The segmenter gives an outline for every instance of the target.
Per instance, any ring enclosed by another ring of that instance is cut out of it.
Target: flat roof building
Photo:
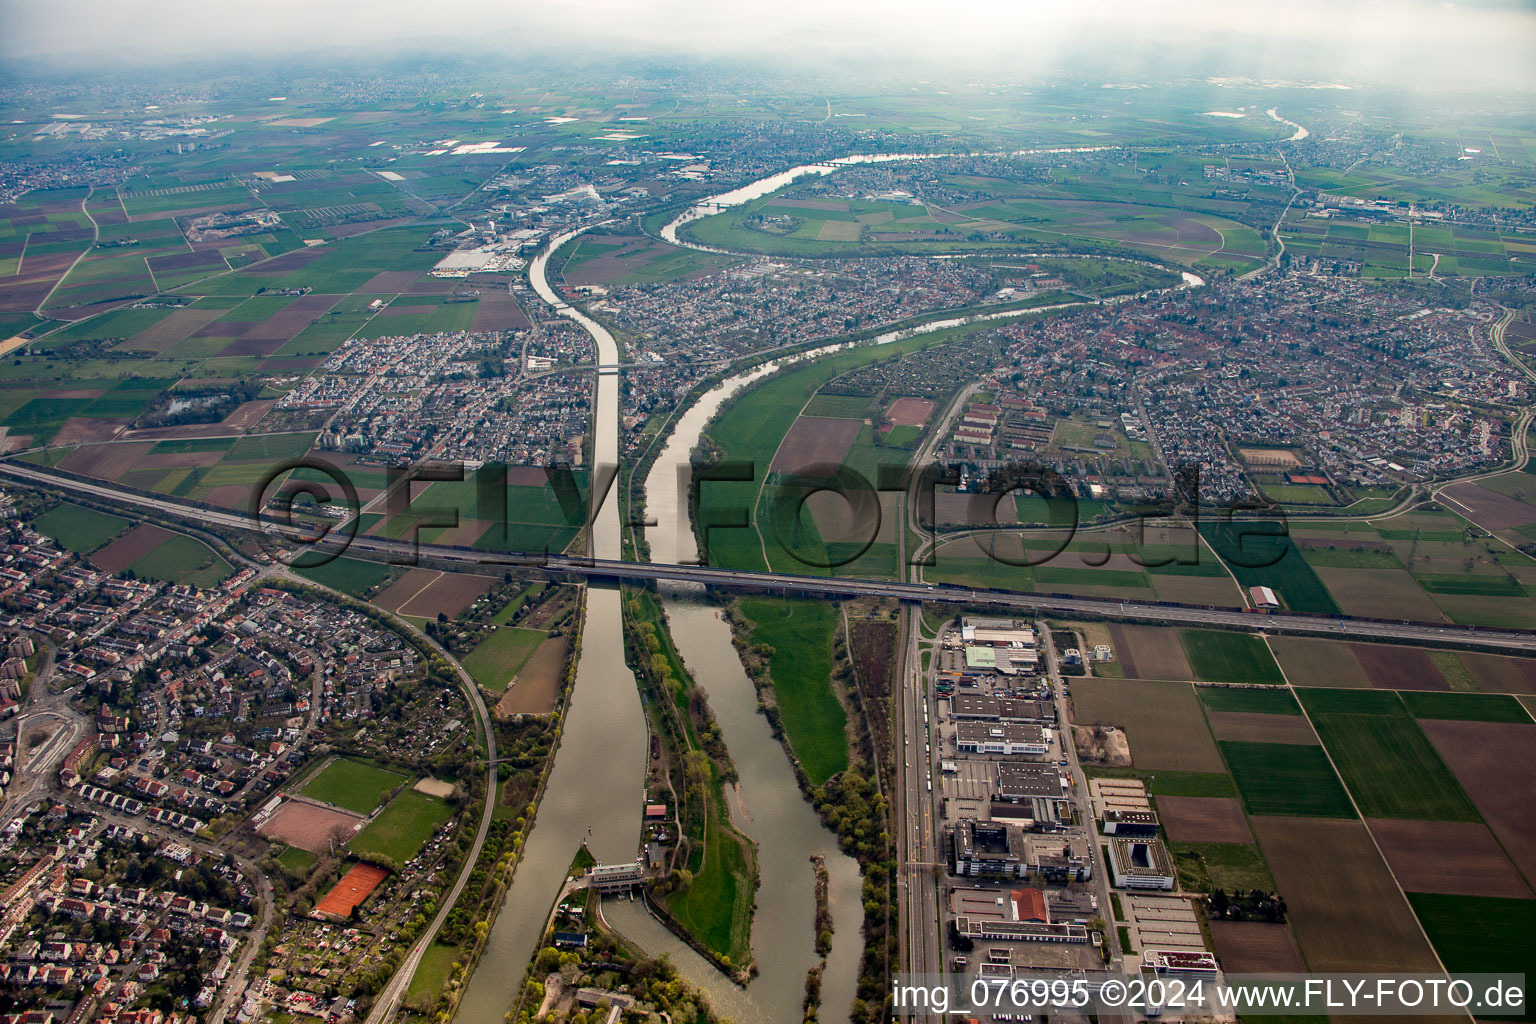
[[[1113,883],[1117,888],[1173,890],[1175,882],[1175,873],[1171,857],[1159,839],[1117,839],[1110,843],[1110,870]]]
[[[956,727],[956,747],[963,752],[981,754],[1043,756],[1049,745],[1049,736],[1043,728],[1035,724],[1011,722],[960,721]]]
[[[995,777],[995,791],[999,801],[1007,804],[1027,806],[1035,822],[1055,822],[1063,818],[1068,800],[1068,780],[1055,766],[1029,763],[1002,762],[997,764],[997,773]]]
[[[970,719],[986,721],[1050,723],[1056,721],[1056,709],[1052,702],[1012,698],[1004,698],[967,694],[958,694],[952,698],[950,715],[957,720]]]

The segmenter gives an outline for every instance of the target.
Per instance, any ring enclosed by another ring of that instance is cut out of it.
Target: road
[[[493,819],[497,799],[496,782],[496,738],[488,710],[473,679],[457,660],[431,638],[404,620],[391,614],[389,618],[396,626],[410,633],[445,659],[454,668],[467,699],[486,738],[486,779],[482,815],[474,841],[468,851],[452,888],[441,897],[436,914],[414,944],[389,982],[376,998],[366,1020],[368,1024],[381,1024],[391,1018],[403,999],[425,951],[429,947],[462,893],[481,853]],[[312,581],[302,580],[308,586]]]
[[[1263,615],[1232,609],[1118,600],[1110,598],[991,591],[950,584],[914,583],[857,578],[835,578],[690,565],[627,562],[611,558],[593,559],[480,551],[359,535],[346,551],[350,556],[395,561],[414,556],[470,571],[491,567],[532,569],[608,581],[676,581],[737,590],[776,591],[828,598],[874,597],[955,604],[986,605],[1032,615],[1062,614],[1096,616],[1121,620],[1396,642],[1458,644],[1489,651],[1522,654],[1536,653],[1536,633],[1404,621],[1399,622],[1278,612]],[[59,476],[40,467],[0,461],[0,474],[69,492],[84,494],[103,502],[190,520],[197,524],[252,532],[253,524],[247,515],[181,504],[162,497],[119,491],[110,486]]]
[[[943,971],[943,938],[940,925],[939,887],[933,866],[940,858],[937,847],[938,830],[934,807],[936,795],[932,790],[931,725],[926,712],[925,676],[921,659],[921,606],[905,604],[899,626],[906,634],[897,707],[902,745],[892,753],[901,759],[901,786],[895,787],[896,815],[900,825],[900,870],[898,876],[898,897],[901,914],[899,934],[900,961],[907,972],[935,975]]]
[[[1077,815],[1088,833],[1093,869],[1092,883],[1099,903],[1098,914],[1106,923],[1104,930],[1105,949],[1109,950],[1113,961],[1122,959],[1118,942],[1110,939],[1118,934],[1115,925],[1114,904],[1110,897],[1109,868],[1103,856],[1101,844],[1096,840],[1097,822],[1092,809],[1087,775],[1080,763],[1071,718],[1071,707],[1064,679],[1060,671],[1061,662],[1049,624],[1041,620],[1036,627],[1057,714],[1056,726],[1063,758],[1067,761]]]

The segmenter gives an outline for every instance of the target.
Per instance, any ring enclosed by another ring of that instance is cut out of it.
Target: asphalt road
[[[954,585],[824,577],[718,568],[478,551],[358,535],[346,550],[349,556],[397,561],[414,556],[464,568],[522,567],[581,576],[590,580],[691,582],[728,589],[768,590],[832,598],[868,596],[914,601],[993,606],[1026,615],[1055,614],[1099,616],[1122,620],[1397,642],[1454,643],[1491,651],[1524,654],[1536,652],[1536,633],[1402,621],[1398,622],[1277,612],[1265,615],[1233,609],[1128,601],[1106,598],[989,591]],[[6,461],[0,463],[0,473],[64,491],[86,494],[101,501],[192,521],[198,525],[253,531],[254,525],[245,513],[220,512],[54,474],[42,468]]]

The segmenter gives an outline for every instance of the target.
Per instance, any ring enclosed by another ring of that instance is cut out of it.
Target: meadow
[[[66,502],[62,502],[34,520],[33,525],[38,531],[54,538],[60,546],[77,554],[88,554],[103,546],[129,526],[127,520]]]
[[[813,786],[818,786],[850,764],[846,712],[832,688],[832,640],[837,618],[836,606],[813,600],[742,598],[737,607],[752,624],[752,643],[769,646],[768,668],[787,742]]]
[[[462,663],[481,686],[496,693],[503,692],[546,637],[544,631],[503,626],[494,630],[463,659]]]

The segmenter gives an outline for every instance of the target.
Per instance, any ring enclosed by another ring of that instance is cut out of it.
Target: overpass
[[[776,592],[831,599],[874,597],[906,601],[989,606],[1026,615],[1076,615],[1139,622],[1308,635],[1346,639],[1450,645],[1511,654],[1536,654],[1536,633],[1442,624],[1279,612],[1263,614],[1238,609],[1120,600],[1113,598],[1002,591],[948,584],[921,583],[720,568],[701,565],[643,563],[531,553],[507,553],[359,535],[347,542],[325,540],[316,548],[405,565],[425,560],[455,569],[518,568],[599,581],[690,584],[754,592]],[[194,525],[260,533],[289,525],[267,516],[255,523],[247,513],[221,511],[68,476],[13,461],[0,461],[0,475],[152,514],[185,520]]]

